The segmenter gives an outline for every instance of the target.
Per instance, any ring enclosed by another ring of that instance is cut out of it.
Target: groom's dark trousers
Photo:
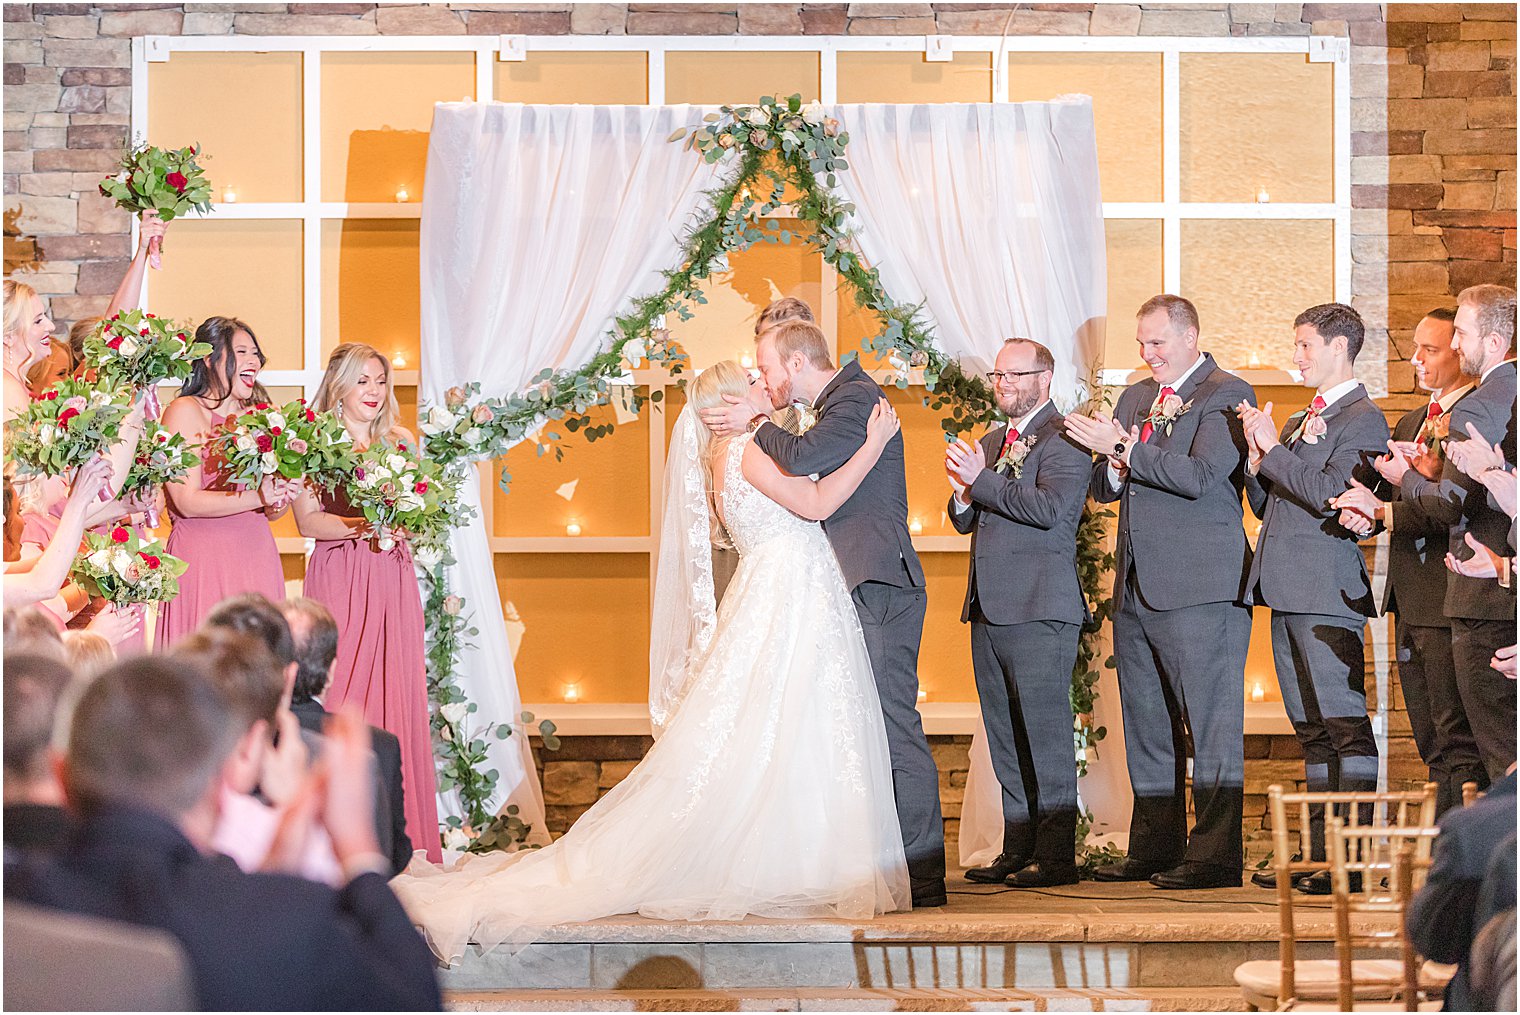
[[[917,709],[917,661],[927,601],[923,573],[908,531],[903,441],[896,434],[853,495],[823,524],[856,607],[883,711],[894,776],[894,792],[914,895],[940,895],[945,872],[944,839],[936,768]],[[868,420],[883,391],[854,361],[841,369],[816,398],[817,421],[804,435],[794,436],[769,421],[756,430],[755,441],[783,470],[793,475],[828,475],[847,461],[864,443]]]

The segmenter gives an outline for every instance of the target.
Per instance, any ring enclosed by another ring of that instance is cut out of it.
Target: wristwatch
[[[769,418],[764,413],[758,413],[750,419],[746,426],[746,432],[753,432]]]
[[[1112,454],[1116,457],[1122,457],[1126,452],[1129,442],[1129,437],[1120,437],[1114,446]]]

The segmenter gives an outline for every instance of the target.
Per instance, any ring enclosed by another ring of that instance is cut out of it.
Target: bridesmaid
[[[305,578],[305,595],[323,603],[333,614],[339,629],[338,652],[325,706],[331,712],[347,702],[361,706],[366,721],[394,733],[401,743],[406,830],[413,843],[425,848],[429,861],[441,862],[436,799],[436,770],[433,756],[426,684],[423,616],[417,579],[408,545],[402,540],[384,552],[341,489],[330,495],[308,486],[297,498],[294,510],[300,534],[316,540]],[[314,411],[335,413],[350,435],[357,452],[373,444],[413,443],[413,436],[399,425],[388,360],[372,346],[347,342],[333,351],[313,404]]]
[[[159,609],[155,648],[161,652],[195,628],[219,601],[234,595],[255,591],[275,601],[284,599],[284,578],[279,554],[268,522],[283,515],[299,489],[300,481],[268,478],[257,488],[244,490],[230,484],[221,472],[222,462],[204,447],[200,464],[192,467],[181,481],[165,485],[172,528],[165,551],[186,561],[189,567],[181,578],[179,596]],[[266,360],[249,326],[234,318],[210,317],[197,330],[196,341],[211,344],[211,354],[194,364],[192,373],[163,414],[162,426],[195,444],[204,444],[227,416],[269,399],[256,377]]]

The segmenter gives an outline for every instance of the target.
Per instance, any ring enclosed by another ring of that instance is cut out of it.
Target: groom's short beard
[[[786,408],[793,400],[793,389],[791,377],[789,376],[776,388],[768,388],[773,407],[777,409]]]

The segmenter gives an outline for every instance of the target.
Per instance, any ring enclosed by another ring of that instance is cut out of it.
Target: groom
[[[938,791],[938,775],[917,710],[917,660],[926,608],[925,580],[906,525],[907,507],[903,444],[900,434],[894,436],[855,493],[822,525],[837,557],[859,617],[883,709],[892,762],[895,794],[915,908],[946,904],[944,838]],[[721,437],[755,428],[755,443],[787,473],[827,475],[843,465],[864,443],[870,414],[884,393],[855,361],[836,369],[824,333],[810,321],[788,319],[757,335],[757,361],[764,384],[752,386],[750,399],[702,412],[703,422]],[[786,407],[796,400],[809,401],[818,417],[803,435],[792,435],[768,419],[772,408]]]

